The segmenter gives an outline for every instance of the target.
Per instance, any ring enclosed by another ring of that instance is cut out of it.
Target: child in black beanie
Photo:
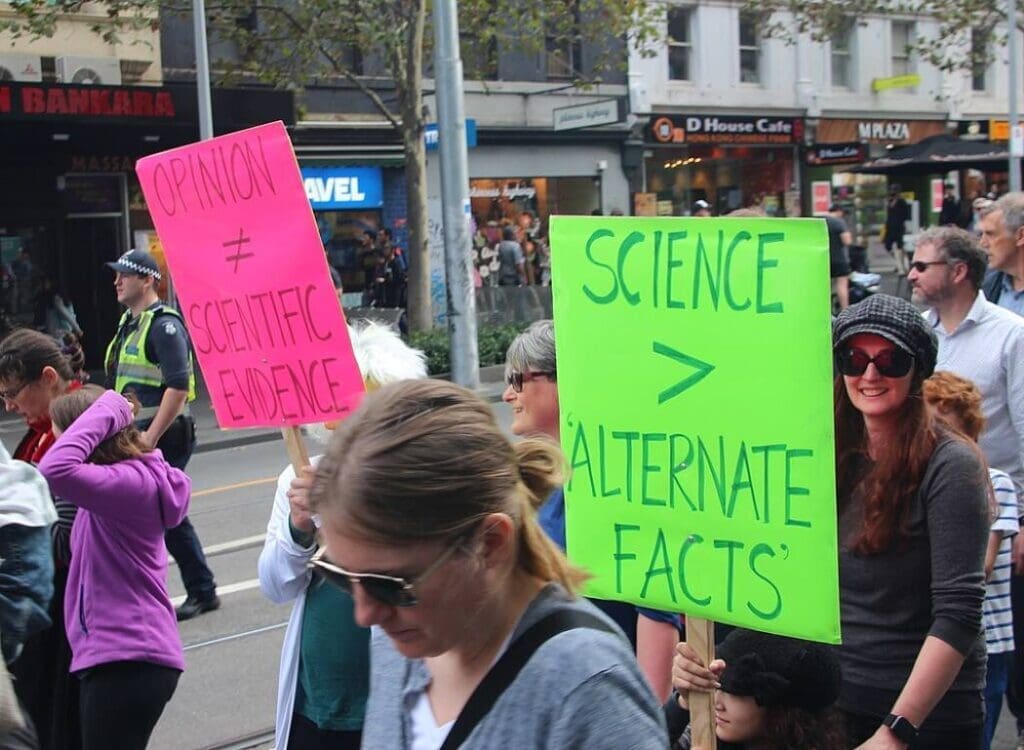
[[[737,628],[717,648],[717,657],[706,670],[689,646],[680,643],[673,665],[673,683],[675,690],[664,707],[672,750],[690,750],[692,744],[686,696],[690,690],[715,690],[715,724],[719,750],[839,750],[844,747],[842,718],[834,707],[839,692],[840,672],[838,661],[829,647],[820,644]]]

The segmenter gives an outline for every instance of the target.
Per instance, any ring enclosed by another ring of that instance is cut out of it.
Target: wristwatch
[[[918,738],[918,728],[913,725],[909,720],[902,716],[889,713],[883,721],[883,725],[889,728],[897,739],[906,744],[911,744]]]

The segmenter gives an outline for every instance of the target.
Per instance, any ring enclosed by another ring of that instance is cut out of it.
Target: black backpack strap
[[[551,638],[560,633],[577,628],[588,628],[616,634],[616,630],[602,619],[590,613],[567,609],[551,613],[534,624],[515,640],[489,671],[474,691],[458,716],[440,750],[455,750],[459,748],[529,661],[538,648]]]

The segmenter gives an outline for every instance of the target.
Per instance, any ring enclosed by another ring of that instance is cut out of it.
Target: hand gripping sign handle
[[[300,427],[285,427],[281,430],[289,458],[296,475],[299,476],[303,467],[310,465],[308,453],[301,434]]]
[[[715,697],[713,692],[703,692],[691,691],[688,696],[692,736],[692,746],[701,750],[716,750],[716,742],[714,709]],[[686,616],[686,630],[687,642],[704,664],[709,665],[714,658],[714,621]]]

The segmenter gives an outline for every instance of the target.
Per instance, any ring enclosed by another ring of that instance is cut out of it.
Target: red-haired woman
[[[935,334],[912,305],[896,297],[877,295],[840,313],[835,322],[837,475],[839,514],[843,684],[838,704],[846,715],[850,741],[861,748],[977,748],[982,740],[986,649],[981,624],[985,590],[983,568],[990,521],[986,472],[976,448],[932,418],[922,396],[922,383],[934,370],[937,348]]]

